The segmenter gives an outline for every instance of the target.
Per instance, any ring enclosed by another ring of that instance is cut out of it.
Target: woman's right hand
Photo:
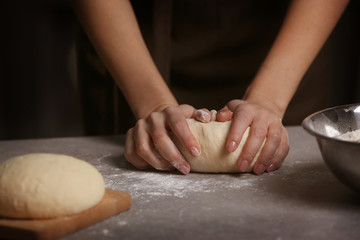
[[[201,150],[199,144],[193,135],[187,123],[186,118],[193,118],[202,122],[211,122],[211,115],[209,111],[205,109],[197,110],[188,105],[180,105],[178,106],[170,106],[160,111],[153,112],[146,117],[137,121],[136,125],[127,132],[126,136],[125,153],[125,157],[131,164],[140,169],[152,167],[159,170],[178,170],[184,174],[188,174],[190,170],[190,165],[182,155],[171,139],[170,132],[175,135],[192,156],[196,157],[201,154]]]

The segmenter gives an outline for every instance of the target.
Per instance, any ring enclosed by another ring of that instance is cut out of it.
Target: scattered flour
[[[109,235],[109,230],[107,229],[103,229],[102,231],[103,235]]]
[[[127,221],[122,221],[124,220],[120,221],[117,222],[117,226],[122,227],[122,226],[126,226],[127,225]]]
[[[341,140],[355,142],[360,142],[360,129],[358,130],[347,132],[343,134],[336,136],[336,138]]]
[[[186,197],[189,194],[198,192],[207,193],[218,191],[215,189],[232,189],[236,190],[242,188],[252,186],[252,177],[246,179],[240,178],[236,180],[229,181],[225,179],[227,177],[220,177],[212,178],[211,176],[206,178],[198,179],[191,178],[191,175],[185,176],[159,172],[141,172],[138,171],[134,172],[123,172],[106,176],[105,183],[107,188],[117,189],[130,192],[134,198],[144,197],[146,198],[160,196],[170,196],[180,198]]]
[[[104,159],[113,155],[109,153],[110,154],[106,154],[96,159],[96,161],[100,162]]]

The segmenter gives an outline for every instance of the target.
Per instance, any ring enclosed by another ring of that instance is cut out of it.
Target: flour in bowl
[[[347,132],[343,134],[336,136],[336,138],[341,140],[355,142],[360,142],[360,129],[357,130],[348,132]]]

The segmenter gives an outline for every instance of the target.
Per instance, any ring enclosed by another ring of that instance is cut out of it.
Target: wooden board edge
[[[47,240],[56,239],[72,233],[107,219],[131,208],[132,203],[132,199],[130,194],[126,192],[110,189],[106,189],[103,199],[94,207],[78,214],[57,219],[50,220],[50,224],[35,229],[33,228],[28,228],[24,227],[20,228],[16,225],[5,225],[0,223],[0,230],[1,234],[0,239],[2,239],[2,236],[6,236],[6,239],[24,239],[24,234],[27,240],[28,239]],[[96,217],[90,214],[95,212]],[[102,204],[106,200],[106,205]],[[61,227],[60,222],[64,225]],[[109,203],[111,207],[109,209]]]

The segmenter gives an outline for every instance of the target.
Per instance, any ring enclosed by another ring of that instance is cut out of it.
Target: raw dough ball
[[[0,164],[0,215],[5,217],[18,218],[51,218],[75,214],[88,209],[99,203],[103,196],[105,190],[103,177],[92,165],[84,161],[65,155],[38,153],[34,153],[11,158]]]
[[[236,164],[249,133],[249,128],[247,128],[239,145],[235,152],[229,153],[225,148],[226,139],[231,125],[231,121],[221,122],[214,121],[207,123],[202,123],[193,119],[186,119],[191,130],[201,147],[201,155],[198,157],[193,157],[182,145],[177,138],[173,139],[180,151],[190,164],[190,171],[215,173],[220,172],[225,173],[236,172],[240,172]],[[264,142],[247,170],[247,172],[251,172],[264,144]]]

